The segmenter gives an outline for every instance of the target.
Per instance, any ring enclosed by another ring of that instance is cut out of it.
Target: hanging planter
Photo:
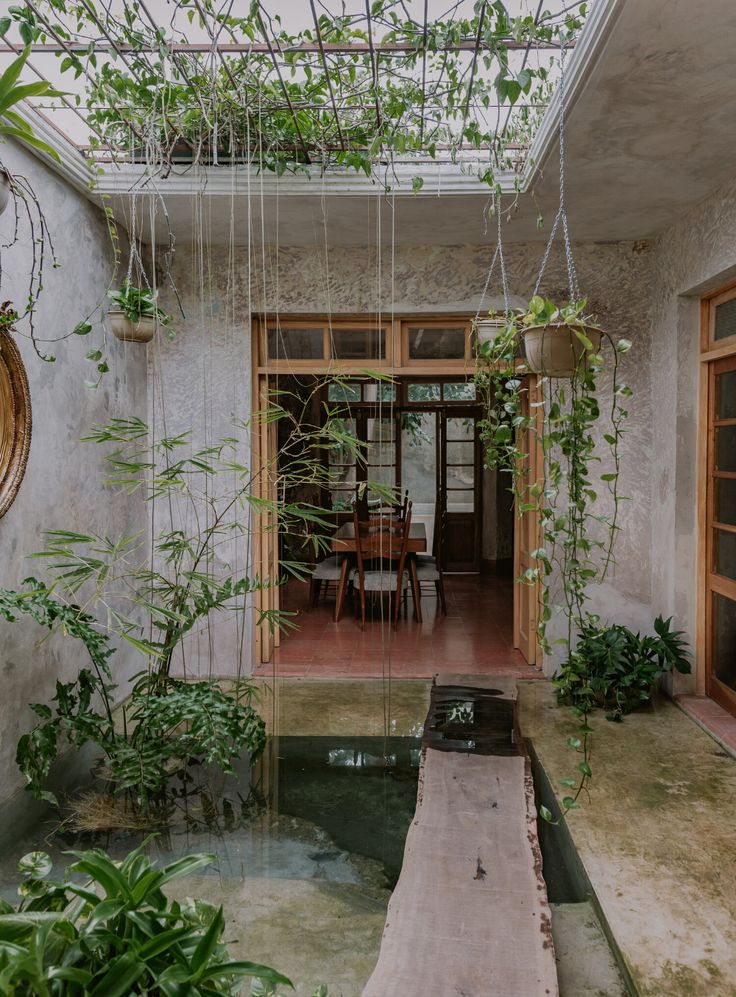
[[[492,342],[499,338],[506,324],[505,320],[496,318],[486,318],[484,319],[476,319],[473,324],[477,343]]]
[[[525,356],[530,370],[534,373],[556,378],[572,378],[576,372],[584,368],[589,354],[599,354],[603,334],[600,329],[584,324],[549,323],[531,326],[525,329],[523,334]]]
[[[153,338],[155,329],[155,318],[150,316],[140,316],[137,321],[129,317],[121,310],[110,310],[108,314],[111,330],[116,338],[125,342],[149,343]]]
[[[110,299],[115,307],[108,311],[108,317],[113,334],[121,341],[147,343],[153,339],[157,325],[166,328],[169,338],[173,335],[170,325],[170,316],[156,305],[157,293],[148,288],[137,288],[127,280],[119,291],[110,292]]]
[[[585,300],[573,302],[562,307],[536,294],[530,301],[527,310],[516,315],[514,322],[517,332],[522,334],[527,365],[532,372],[554,378],[571,378],[587,366],[588,357],[599,354],[603,334],[593,318],[584,314]]]

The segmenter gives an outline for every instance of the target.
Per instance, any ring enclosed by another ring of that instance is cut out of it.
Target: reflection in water
[[[163,862],[194,852],[212,852],[218,859],[210,874],[226,879],[261,878],[315,879],[385,888],[394,886],[400,870],[405,837],[415,809],[420,743],[416,738],[275,737],[253,770],[244,759],[235,778],[194,765],[183,779],[173,784],[165,810],[167,825],[155,829],[146,849]],[[38,849],[51,852],[57,874],[70,859],[62,855],[68,848],[101,847],[120,858],[149,835],[151,830],[122,829],[92,833],[78,831],[50,817],[22,840],[12,839],[5,845],[0,862],[0,886],[5,897],[13,898],[17,882],[16,865],[22,854]]]

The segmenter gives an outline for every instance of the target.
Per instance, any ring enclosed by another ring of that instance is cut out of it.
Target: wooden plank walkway
[[[536,831],[536,814],[529,758],[523,753],[498,755],[424,747],[421,766],[417,810],[407,838],[401,876],[390,902],[378,963],[363,993],[363,997],[539,997],[558,994],[550,915]],[[452,676],[449,684],[457,687],[458,676]],[[441,685],[450,676],[438,676]],[[508,688],[500,698],[509,698]]]

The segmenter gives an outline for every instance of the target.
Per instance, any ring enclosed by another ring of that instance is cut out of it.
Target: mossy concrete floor
[[[671,702],[661,698],[649,709],[627,717],[621,725],[607,722],[601,713],[593,716],[592,784],[589,799],[568,819],[569,832],[637,992],[648,997],[734,997],[736,989],[736,760]],[[521,730],[532,745],[553,786],[574,773],[578,758],[565,742],[575,728],[568,711],[559,708],[548,683],[520,683],[519,696]]]
[[[226,921],[225,936],[232,957],[256,962],[273,967],[294,981],[295,989],[278,991],[298,997],[309,997],[320,983],[328,983],[330,997],[359,997],[375,965],[385,922],[389,891],[351,884],[299,879],[248,878],[240,880],[223,880],[213,876],[196,876],[172,885],[166,890],[171,897],[195,896],[223,907]]]
[[[315,680],[296,678],[258,679],[252,680],[257,692],[259,711],[266,721],[268,733],[286,736],[347,736],[421,736],[429,704],[431,684],[430,680],[393,680],[389,681],[359,679]]]

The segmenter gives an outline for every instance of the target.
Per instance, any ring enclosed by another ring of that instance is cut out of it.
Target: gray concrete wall
[[[102,453],[93,445],[78,442],[94,424],[116,416],[145,415],[146,393],[145,348],[112,340],[106,348],[111,370],[97,390],[85,389],[84,382],[95,369],[84,357],[94,338],[73,336],[57,344],[43,343],[43,347],[57,357],[55,363],[44,363],[35,355],[28,340],[19,334],[16,338],[26,364],[33,410],[33,429],[28,468],[14,504],[0,521],[0,585],[13,589],[31,573],[42,578],[43,564],[26,558],[42,546],[44,530],[59,528],[112,536],[140,531],[146,525],[140,497],[119,497],[104,486]],[[112,261],[110,242],[101,212],[28,153],[9,144],[0,147],[4,164],[11,172],[24,174],[32,183],[44,210],[61,268],[47,270],[44,290],[36,312],[37,336],[52,340],[67,333],[99,299],[110,277]],[[0,622],[0,668],[3,674],[0,701],[0,799],[5,799],[23,783],[14,761],[17,740],[35,721],[27,703],[52,699],[57,678],[67,681],[87,662],[83,645],[59,635],[45,642],[46,632],[33,622],[11,623]],[[1,300],[13,299],[23,310],[31,248],[25,231],[19,244],[2,251]],[[119,681],[141,668],[141,658],[126,645],[112,660]],[[0,237],[4,243],[13,223],[11,207],[0,220]]]
[[[367,246],[254,249],[249,257],[247,248],[208,247],[204,238],[192,247],[178,247],[174,272],[188,318],[177,321],[177,340],[160,345],[153,370],[152,393],[159,413],[167,412],[169,432],[194,427],[197,438],[210,439],[226,431],[233,415],[245,417],[249,410],[250,319],[252,314],[361,314],[422,313],[435,315],[460,310],[476,313],[491,257],[487,247],[396,246],[394,253]],[[652,591],[650,566],[652,414],[650,360],[652,348],[650,315],[651,253],[642,245],[584,243],[575,247],[581,287],[613,338],[631,338],[635,348],[622,359],[621,376],[634,388],[629,425],[623,442],[622,493],[626,496],[616,564],[605,584],[594,591],[590,606],[607,618],[647,629],[652,621]],[[534,288],[543,248],[539,243],[506,245],[509,286],[515,302],[526,301]],[[207,648],[217,647],[214,670],[227,675],[238,661],[235,627],[229,637],[208,638],[198,659],[200,668],[209,667]],[[567,282],[563,258],[555,252],[548,267],[543,290],[551,296],[565,297]],[[490,286],[486,306],[502,304],[498,281]],[[176,306],[172,294],[163,297],[170,310]],[[610,397],[609,384],[603,384],[604,403]]]
[[[678,626],[686,630],[694,642],[697,623],[697,566],[700,555],[697,540],[697,472],[698,422],[699,323],[699,297],[736,277],[736,181],[732,181],[682,217],[658,238],[652,253],[652,391],[656,402],[652,410],[651,492],[652,524],[651,547],[652,587],[657,596],[657,608],[666,615],[673,615]],[[692,689],[696,677],[676,677],[678,691]],[[698,662],[699,678],[705,663]]]

